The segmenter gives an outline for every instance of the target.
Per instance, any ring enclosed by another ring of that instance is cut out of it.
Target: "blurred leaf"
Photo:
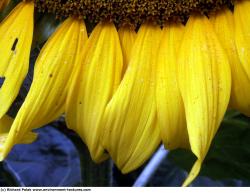
[[[2,180],[0,180],[0,186],[8,186],[10,187],[19,186],[18,182],[15,180],[12,174],[11,172],[10,174],[10,172],[6,170],[5,164],[4,162],[0,162],[0,179],[4,179]]]
[[[55,16],[51,14],[41,14],[37,13],[36,16],[37,19],[36,19],[34,35],[33,40],[32,49],[42,46],[56,29],[60,22],[59,20],[55,19]]]
[[[249,180],[250,178],[250,123],[249,119],[243,116],[236,112],[231,111],[227,115],[222,123],[218,132],[214,139],[210,149],[202,167],[201,171],[200,176],[206,176],[211,178],[215,180],[234,179],[245,180]],[[180,167],[190,172],[190,170],[196,158],[190,151],[186,150],[179,149],[170,152],[169,159]]]
[[[0,23],[11,11],[20,1],[21,0],[11,0],[7,6],[0,12]]]
[[[240,112],[233,110],[228,110],[225,115],[224,118],[224,120],[236,118],[241,115]]]
[[[39,134],[37,141],[32,144],[27,145],[23,144],[16,145],[11,152],[7,158],[6,162],[13,170],[8,172],[13,176],[18,177],[22,183],[26,186],[44,186],[48,187],[53,186],[74,186],[78,184],[82,184],[79,155],[75,147],[71,141],[67,137],[52,126],[47,126],[35,131]]]

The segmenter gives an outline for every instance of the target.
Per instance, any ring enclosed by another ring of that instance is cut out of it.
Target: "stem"
[[[84,186],[93,187],[107,187],[111,186],[112,182],[112,164],[110,160],[108,160],[102,163],[98,164],[94,163],[91,158],[91,157],[87,148],[85,147],[86,148],[81,148],[81,164],[82,174],[83,184]]]
[[[112,162],[109,160],[99,164],[94,163],[91,158],[89,151],[85,144],[82,141],[79,136],[78,136],[72,131],[67,128],[64,121],[62,120],[56,123],[55,127],[57,128],[67,136],[74,144],[78,151],[81,163],[81,167],[82,183],[78,185],[81,185],[79,186],[92,187],[110,187],[112,184]]]

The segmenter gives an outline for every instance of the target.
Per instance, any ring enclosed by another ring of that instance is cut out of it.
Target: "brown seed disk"
[[[96,23],[100,21],[106,20],[114,22],[119,25],[131,25],[135,26],[143,22],[148,21],[154,22],[161,25],[168,21],[181,22],[185,22],[188,17],[194,12],[204,14],[209,14],[218,10],[226,6],[232,7],[235,0],[34,0],[35,4],[39,11],[44,12],[51,12],[55,14],[60,18],[64,17],[73,16],[80,17],[86,19],[91,22]]]

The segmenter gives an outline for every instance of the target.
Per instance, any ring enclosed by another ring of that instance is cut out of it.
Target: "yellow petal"
[[[159,126],[161,130],[161,137],[167,149],[174,149],[179,147],[188,148],[189,144],[187,131],[185,117],[184,107],[177,81],[177,55],[181,42],[184,30],[184,26],[181,24],[171,24],[163,28],[163,30],[157,63],[157,69],[156,76],[157,80],[156,89],[157,116],[159,122]]]
[[[1,158],[2,159],[6,156],[14,144],[19,143],[30,130],[41,126],[50,122],[60,116],[64,111],[64,107],[72,70],[76,65],[80,65],[80,61],[82,53],[82,48],[87,38],[86,30],[83,22],[80,20],[69,18],[58,29],[47,42],[41,51],[36,62],[33,81],[29,92],[13,123],[6,141]]]
[[[14,120],[10,117],[6,115],[4,115],[0,120],[0,155],[3,150],[3,146],[7,138],[8,134],[9,131]],[[30,132],[28,134],[24,136],[24,139],[19,143],[26,144],[31,143],[35,141],[37,137],[37,134]]]
[[[104,140],[103,144],[105,148],[110,154],[118,167],[125,173],[137,168],[147,160],[158,146],[160,142],[160,133],[156,123],[156,113],[155,90],[155,79],[156,57],[158,49],[161,32],[160,28],[149,24],[144,24],[141,27],[137,35],[136,41],[132,50],[133,56],[122,81],[116,92],[106,108],[102,124],[104,127]]]
[[[185,186],[189,185],[198,174],[202,163],[208,151],[212,140],[218,129],[219,125],[222,120],[228,104],[230,96],[231,80],[231,73],[228,58],[215,33],[212,25],[208,19],[204,16],[192,16],[189,20],[186,26],[185,32],[179,53],[180,53],[178,61],[179,65],[178,70],[178,79],[184,104],[189,138],[192,152],[196,155],[197,160],[183,185]]]
[[[31,2],[26,2],[20,3],[0,25],[0,77],[4,78],[4,82],[0,90],[0,119],[6,113],[18,94],[23,81],[28,71],[29,63],[30,50],[33,36],[33,20],[34,4],[31,0]]]
[[[9,117],[11,116],[5,115],[0,119],[0,134],[3,134],[9,132],[9,130],[13,122],[13,118]]]
[[[250,1],[238,1],[235,6],[234,15],[235,27],[234,25],[235,32],[234,37],[239,58],[241,63],[235,61],[233,70],[232,68],[233,80],[233,87],[232,91],[234,95],[232,95],[233,99],[233,107],[237,109],[246,115],[250,117],[250,91],[249,93],[250,87],[250,25],[249,27],[250,19]],[[238,81],[234,83],[234,78]]]
[[[114,24],[110,23],[100,23],[95,28],[91,34],[86,46],[82,63],[78,68],[76,75],[74,72],[74,80],[69,92],[66,109],[66,119],[68,126],[76,131],[87,145],[90,151],[93,161],[99,162],[103,160],[107,157],[104,153],[104,150],[100,143],[100,138],[102,131],[100,126],[102,117],[107,104],[120,83],[123,61],[122,51],[120,46],[119,37]]]
[[[9,4],[10,0],[0,0],[0,11],[4,8]]]
[[[119,36],[121,44],[121,49],[122,47],[124,65],[123,66],[123,74],[124,74],[129,64],[129,61],[131,57],[132,53],[132,49],[136,38],[136,34],[135,30],[131,29],[130,27],[124,26],[125,27],[121,27],[118,31]]]
[[[8,135],[9,130],[13,122],[13,119],[10,117],[6,115],[4,115],[0,120],[0,154],[2,153],[4,144]]]

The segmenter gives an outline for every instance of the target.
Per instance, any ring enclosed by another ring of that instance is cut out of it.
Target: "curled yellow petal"
[[[69,18],[63,23],[47,42],[41,51],[36,61],[33,81],[29,92],[12,125],[4,146],[2,154],[0,154],[0,159],[4,159],[14,144],[18,143],[23,140],[25,136],[30,130],[41,126],[50,122],[60,116],[64,111],[64,107],[72,70],[76,65],[80,65],[80,61],[82,53],[82,48],[87,38],[86,30],[83,22],[77,19]]]
[[[0,25],[0,75],[4,80],[3,84],[0,90],[0,119],[6,113],[18,94],[23,81],[28,71],[29,65],[29,59],[31,46],[33,35],[33,26],[34,2],[21,2]]]
[[[0,11],[4,8],[9,4],[10,0],[0,0]]]
[[[129,64],[129,61],[131,57],[132,53],[132,49],[136,38],[136,34],[135,30],[127,26],[122,26],[118,31],[119,36],[121,44],[121,46],[123,54],[123,74],[124,74]]]
[[[0,155],[3,150],[3,146],[7,138],[9,131],[14,120],[10,117],[6,115],[4,115],[0,120]],[[31,143],[36,140],[37,136],[38,135],[32,132],[28,132],[24,137],[22,141],[19,142],[23,144],[27,144]]]
[[[213,26],[205,16],[191,16],[186,26],[185,32],[179,53],[179,57],[178,61],[179,65],[178,70],[178,80],[184,104],[189,138],[192,152],[196,155],[197,159],[188,177],[183,185],[185,186],[189,185],[198,174],[202,163],[208,151],[212,140],[218,129],[219,125],[222,120],[228,104],[230,96],[231,80],[231,75],[229,62],[226,53],[220,43],[214,31]]]
[[[90,151],[93,161],[99,162],[103,160],[108,156],[104,154],[104,150],[100,143],[100,139],[102,131],[101,122],[102,117],[107,104],[113,95],[120,82],[123,64],[123,58],[118,33],[113,23],[100,23],[94,29],[86,45],[82,63],[74,74],[73,82],[69,92],[66,109],[66,119],[68,126],[76,131],[87,145]]]
[[[232,92],[232,106],[248,116],[250,116],[250,59],[250,24],[249,26],[250,20],[250,1],[240,1],[236,3],[234,11],[234,26],[233,28],[235,31],[233,39],[231,41],[235,40],[238,56],[241,62],[232,61],[234,62],[232,70],[233,81]],[[232,30],[232,26],[230,29]]]
[[[6,115],[4,115],[0,120],[0,154],[2,153],[4,144],[8,135],[9,130],[13,122],[13,119],[10,117]]]
[[[160,133],[156,123],[156,113],[155,90],[155,78],[156,58],[161,32],[160,28],[149,24],[143,24],[139,31],[132,51],[133,55],[131,58],[130,62],[123,79],[120,85],[106,108],[102,124],[104,128],[103,144],[106,150],[109,152],[117,166],[121,169],[124,174],[138,167],[147,160],[158,146],[160,142]]]
[[[174,149],[179,147],[188,148],[189,146],[186,124],[184,106],[181,96],[180,90],[178,86],[177,79],[177,55],[181,42],[184,31],[184,26],[181,24],[170,24],[163,28],[157,63],[156,74],[157,81],[156,88],[157,115],[161,132],[161,137],[166,148],[169,149]]]
[[[0,129],[1,127],[0,132],[0,134],[3,134],[8,132],[13,122],[13,118],[9,117],[11,116],[5,115],[0,119]]]

